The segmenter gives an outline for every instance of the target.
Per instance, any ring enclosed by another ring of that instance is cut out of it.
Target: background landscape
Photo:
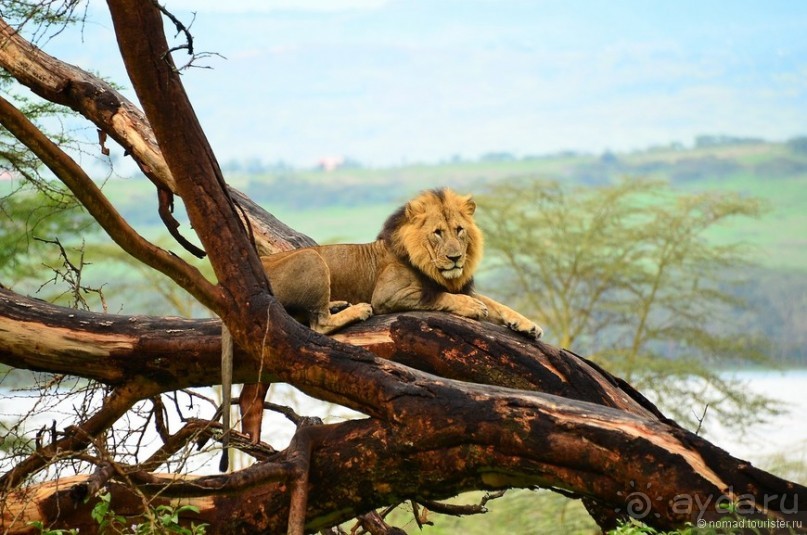
[[[372,241],[387,215],[419,190],[444,185],[481,195],[496,185],[534,177],[561,182],[564,186],[602,187],[624,179],[654,179],[670,185],[674,191],[684,194],[715,190],[763,199],[766,210],[758,220],[745,218],[713,230],[707,238],[717,244],[741,242],[748,244],[753,265],[747,268],[748,283],[737,287],[737,296],[749,301],[751,307],[735,320],[764,333],[769,361],[755,365],[729,363],[722,373],[740,378],[749,391],[774,397],[782,414],[742,430],[709,418],[705,435],[733,453],[786,476],[804,482],[806,428],[800,414],[807,409],[802,392],[807,380],[804,366],[807,362],[807,233],[807,139],[798,136],[784,143],[727,136],[699,136],[688,149],[680,143],[623,153],[584,154],[569,151],[542,157],[520,158],[505,152],[488,153],[476,159],[454,159],[439,164],[370,168],[351,161],[332,171],[262,163],[249,158],[231,161],[224,167],[227,180],[285,222],[321,243]],[[135,268],[119,256],[106,256],[111,249],[100,234],[84,233],[87,266],[84,283],[103,289],[110,312],[205,315],[189,297],[162,290],[161,278]],[[466,521],[441,516],[430,533],[486,533],[494,525],[511,531],[552,529],[567,533],[586,532],[592,525],[578,504],[551,493],[517,492],[500,502],[491,502],[491,515]],[[119,210],[141,232],[179,253],[157,216],[155,188],[144,177],[108,178],[102,187]],[[45,284],[41,275],[12,285],[14,291],[52,297],[56,287]],[[20,252],[41,246],[36,256],[57,260],[53,247],[17,242]],[[483,270],[480,285],[486,293],[497,295],[497,285]],[[184,235],[194,236],[178,207]],[[312,413],[323,411],[289,393]],[[9,180],[0,185],[10,190],[16,185]],[[556,343],[551,332],[546,332],[546,341]],[[282,442],[285,433],[277,431],[275,438]],[[464,503],[479,498],[464,496]]]
[[[224,166],[228,181],[289,225],[322,243],[373,241],[387,215],[420,190],[447,185],[463,192],[482,194],[497,183],[530,178],[554,180],[568,186],[604,186],[625,178],[661,180],[679,192],[726,191],[764,200],[765,212],[759,219],[741,219],[711,230],[710,238],[718,243],[744,242],[750,246],[754,282],[737,290],[752,303],[754,314],[743,318],[777,341],[770,354],[778,364],[806,364],[807,355],[807,210],[807,138],[795,138],[785,143],[771,143],[758,138],[739,138],[728,136],[700,136],[691,149],[676,144],[627,153],[606,152],[598,155],[568,152],[541,157],[519,158],[508,153],[489,153],[474,160],[454,160],[439,164],[370,169],[350,162],[335,170],[303,169],[261,163],[248,159],[230,162]],[[107,180],[104,187],[123,215],[149,235],[165,234],[155,209],[144,209],[156,203],[152,185],[143,177]],[[136,309],[142,306],[130,299],[116,301],[110,293],[112,308]]]

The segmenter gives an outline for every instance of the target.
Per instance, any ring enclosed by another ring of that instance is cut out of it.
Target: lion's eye
[[[462,226],[458,226],[456,230],[457,234],[457,235],[461,235],[463,233],[464,229]]]
[[[441,229],[438,229],[434,230],[434,235],[438,238],[442,238],[443,234],[443,230]]]

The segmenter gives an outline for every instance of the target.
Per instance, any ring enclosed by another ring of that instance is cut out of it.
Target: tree
[[[565,346],[590,354],[592,359],[654,397],[678,420],[693,423],[694,412],[681,399],[692,399],[718,413],[722,422],[749,423],[749,414],[761,418],[771,410],[769,399],[752,397],[716,372],[721,363],[764,360],[761,336],[732,321],[744,304],[731,289],[740,283],[749,264],[744,243],[716,244],[711,234],[733,218],[757,217],[763,208],[759,200],[719,191],[685,195],[671,191],[664,183],[629,178],[610,186],[567,188],[557,183],[529,178],[495,185],[487,196],[479,198],[488,254],[493,257],[497,280],[504,299],[537,318]],[[699,393],[703,385],[692,383],[695,377],[713,388],[709,394]]]
[[[321,531],[356,516],[369,532],[392,532],[373,509],[408,499],[451,511],[435,501],[472,488],[547,487],[582,499],[601,525],[608,526],[631,513],[658,527],[678,526],[690,520],[722,518],[721,503],[747,518],[804,521],[806,515],[792,504],[807,498],[807,489],[745,464],[669,420],[632,387],[586,359],[542,343],[529,343],[506,330],[440,314],[401,314],[376,318],[332,338],[317,335],[291,319],[273,297],[257,255],[310,243],[227,185],[184,91],[164,33],[161,7],[141,0],[110,0],[109,5],[122,56],[143,112],[99,78],[42,53],[5,23],[0,24],[0,65],[18,81],[47,100],[73,108],[128,151],[156,187],[162,212],[178,195],[213,268],[215,283],[186,261],[139,236],[115,210],[83,169],[5,98],[0,98],[1,124],[61,180],[110,237],[127,253],[171,278],[221,319],[119,316],[66,309],[0,289],[0,361],[17,369],[38,370],[95,382],[72,421],[54,422],[31,439],[16,442],[0,477],[2,526],[5,531],[25,531],[33,520],[50,529],[78,528],[84,533],[125,523],[159,525],[161,506],[176,512],[177,523],[205,522],[217,533]],[[182,451],[221,440],[221,429],[210,413],[191,419],[185,398],[195,407],[206,402],[187,388],[220,383],[221,322],[227,326],[237,344],[233,381],[287,382],[316,397],[357,411],[367,416],[327,426],[289,414],[300,423],[290,444],[283,452],[247,443],[234,433],[233,445],[263,461],[229,474],[195,475]],[[153,421],[161,443],[148,453],[138,440]],[[653,489],[649,508],[636,512],[630,490]],[[184,418],[178,426],[165,420],[169,407]],[[470,507],[453,510],[464,514],[481,509]]]

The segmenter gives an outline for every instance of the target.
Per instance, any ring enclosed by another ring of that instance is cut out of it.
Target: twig
[[[162,14],[172,22],[177,30],[176,37],[183,33],[185,37],[185,42],[170,48],[164,54],[163,59],[170,64],[175,72],[179,72],[190,67],[199,67],[198,65],[194,65],[194,62],[200,59],[213,56],[224,58],[224,56],[218,53],[208,52],[195,52],[193,37],[190,32],[190,28],[195,21],[196,13],[192,11],[192,18],[191,23],[187,26],[183,23],[172,13],[164,6],[160,4],[157,0],[152,0],[152,2]],[[172,53],[180,50],[186,50],[191,59],[186,64],[179,68],[175,66],[170,58]],[[208,67],[201,67],[199,68],[210,68]]]
[[[20,462],[7,473],[0,477],[0,493],[13,488],[20,484],[27,477],[46,465],[50,461],[65,452],[84,449],[92,443],[92,438],[107,429],[133,406],[137,401],[152,394],[148,385],[140,384],[126,384],[115,389],[104,401],[103,407],[87,420],[77,426],[71,426],[66,429],[62,438],[36,451],[27,458]]]
[[[178,231],[180,224],[173,216],[174,207],[173,194],[170,190],[164,187],[158,187],[158,201],[159,199],[158,213],[161,219],[172,237],[173,237],[189,252],[198,258],[204,258],[206,255],[205,251],[193,244]]]
[[[83,240],[81,246],[78,250],[79,254],[78,266],[71,261],[66,250],[58,238],[51,240],[43,239],[45,238],[34,237],[34,240],[44,243],[55,245],[58,247],[62,261],[62,268],[47,267],[54,272],[54,276],[40,286],[38,291],[42,289],[46,284],[53,282],[55,285],[60,279],[68,284],[73,298],[72,308],[88,310],[92,310],[82,293],[98,293],[104,314],[109,310],[102,290],[103,286],[96,288],[86,286],[82,284],[82,276],[84,267],[89,264],[84,261],[84,244]]]
[[[703,411],[700,417],[699,417],[693,412],[693,413],[695,417],[698,422],[698,426],[694,432],[695,435],[699,435],[700,432],[707,412],[709,407],[709,406],[708,402],[704,407]]]

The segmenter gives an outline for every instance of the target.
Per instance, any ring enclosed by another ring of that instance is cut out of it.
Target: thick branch
[[[745,494],[761,500],[767,493],[801,497],[804,489],[751,467],[670,422],[657,420],[657,410],[578,358],[542,344],[528,344],[509,332],[470,321],[438,314],[406,314],[353,327],[357,340],[365,340],[367,347],[414,364],[423,356],[442,354],[449,359],[458,346],[465,355],[464,365],[442,368],[465,378],[578,397],[589,403],[555,396],[451,381],[384,362],[364,359],[353,369],[355,382],[365,382],[368,368],[387,370],[385,387],[400,394],[384,401],[395,416],[391,421],[367,420],[332,427],[334,436],[318,445],[312,467],[308,527],[319,526],[331,512],[320,503],[349,504],[350,516],[393,501],[392,495],[436,500],[466,489],[540,485],[561,488],[579,495],[591,496],[610,507],[619,508],[632,488],[652,488],[666,503],[658,525],[680,523],[683,517],[668,492],[711,503],[723,496],[736,498]],[[169,347],[171,335],[185,340],[191,331],[198,347],[183,353],[182,365],[196,381],[217,382],[217,323],[207,319],[202,330],[188,331],[191,320],[145,318],[102,324],[96,322],[115,316],[70,312],[75,318],[60,318],[84,326],[81,336],[90,355],[96,339],[118,347],[112,332],[150,322],[154,332],[167,337],[162,346]],[[34,318],[44,310],[58,312],[59,308],[4,293],[2,328],[15,340],[16,325],[39,332],[42,351],[52,363],[76,358],[67,347],[59,358],[55,357],[63,342],[50,334],[67,331],[56,316],[33,324]],[[145,356],[131,365],[173,385],[181,382],[169,372],[168,357],[146,351],[153,336],[140,331],[120,362],[131,362],[138,352]],[[288,502],[281,496],[270,499],[264,522],[285,521]],[[280,489],[247,471],[237,477],[250,481],[264,499]],[[380,479],[390,484],[389,494],[375,490],[356,494],[356,489]],[[0,354],[6,362],[29,346],[24,343],[0,348]],[[78,370],[94,359],[110,367],[117,361],[99,355],[71,364]],[[229,512],[241,506],[223,497],[213,500]],[[425,367],[433,367],[440,360],[427,357]],[[250,359],[237,359],[237,371]],[[483,369],[499,370],[485,378]],[[226,480],[216,479],[210,485],[224,485]],[[96,337],[103,329],[108,339]]]
[[[220,322],[216,319],[191,320],[173,317],[121,316],[68,309],[0,289],[0,328],[5,334],[0,340],[0,362],[17,368],[48,371],[80,376],[114,386],[138,377],[159,383],[161,390],[166,391],[195,386],[219,384],[220,380]],[[408,313],[375,317],[336,334],[342,341],[361,346],[381,357],[450,379],[551,393],[560,396],[602,404],[647,417],[664,418],[655,407],[624,383],[573,354],[542,343],[528,343],[512,331],[492,325],[438,313]],[[280,379],[267,368],[260,377],[256,365],[236,347],[234,382],[275,381]],[[359,363],[373,363],[372,359],[362,358]],[[362,371],[356,369],[354,379],[361,377]],[[305,382],[297,385],[306,390]]]
[[[645,490],[649,499],[645,518],[656,526],[669,527],[700,518],[710,520],[725,517],[718,504],[745,499],[743,516],[760,518],[763,497],[786,495],[786,499],[766,501],[766,513],[775,518],[807,521],[806,514],[791,507],[807,497],[807,488],[782,481],[740,462],[694,435],[668,425],[631,416],[624,412],[579,402],[563,402],[551,396],[469,385],[463,387],[417,382],[411,395],[397,401],[415,410],[400,424],[387,424],[371,418],[323,427],[310,467],[309,502],[306,529],[311,532],[402,499],[430,500],[446,498],[467,489],[541,486],[564,489],[581,496],[594,496],[605,506],[624,511],[635,489]],[[202,506],[201,520],[214,524],[219,531],[282,532],[290,503],[285,488],[283,464],[256,465],[233,475],[179,481],[176,489],[197,493],[202,485],[227,488],[241,480],[258,485],[237,494],[223,494],[192,502]],[[67,485],[60,494],[37,502],[48,507],[27,507],[24,519],[49,511],[48,521],[59,519],[55,526],[76,526],[80,513]],[[10,506],[18,504],[12,496]]]

